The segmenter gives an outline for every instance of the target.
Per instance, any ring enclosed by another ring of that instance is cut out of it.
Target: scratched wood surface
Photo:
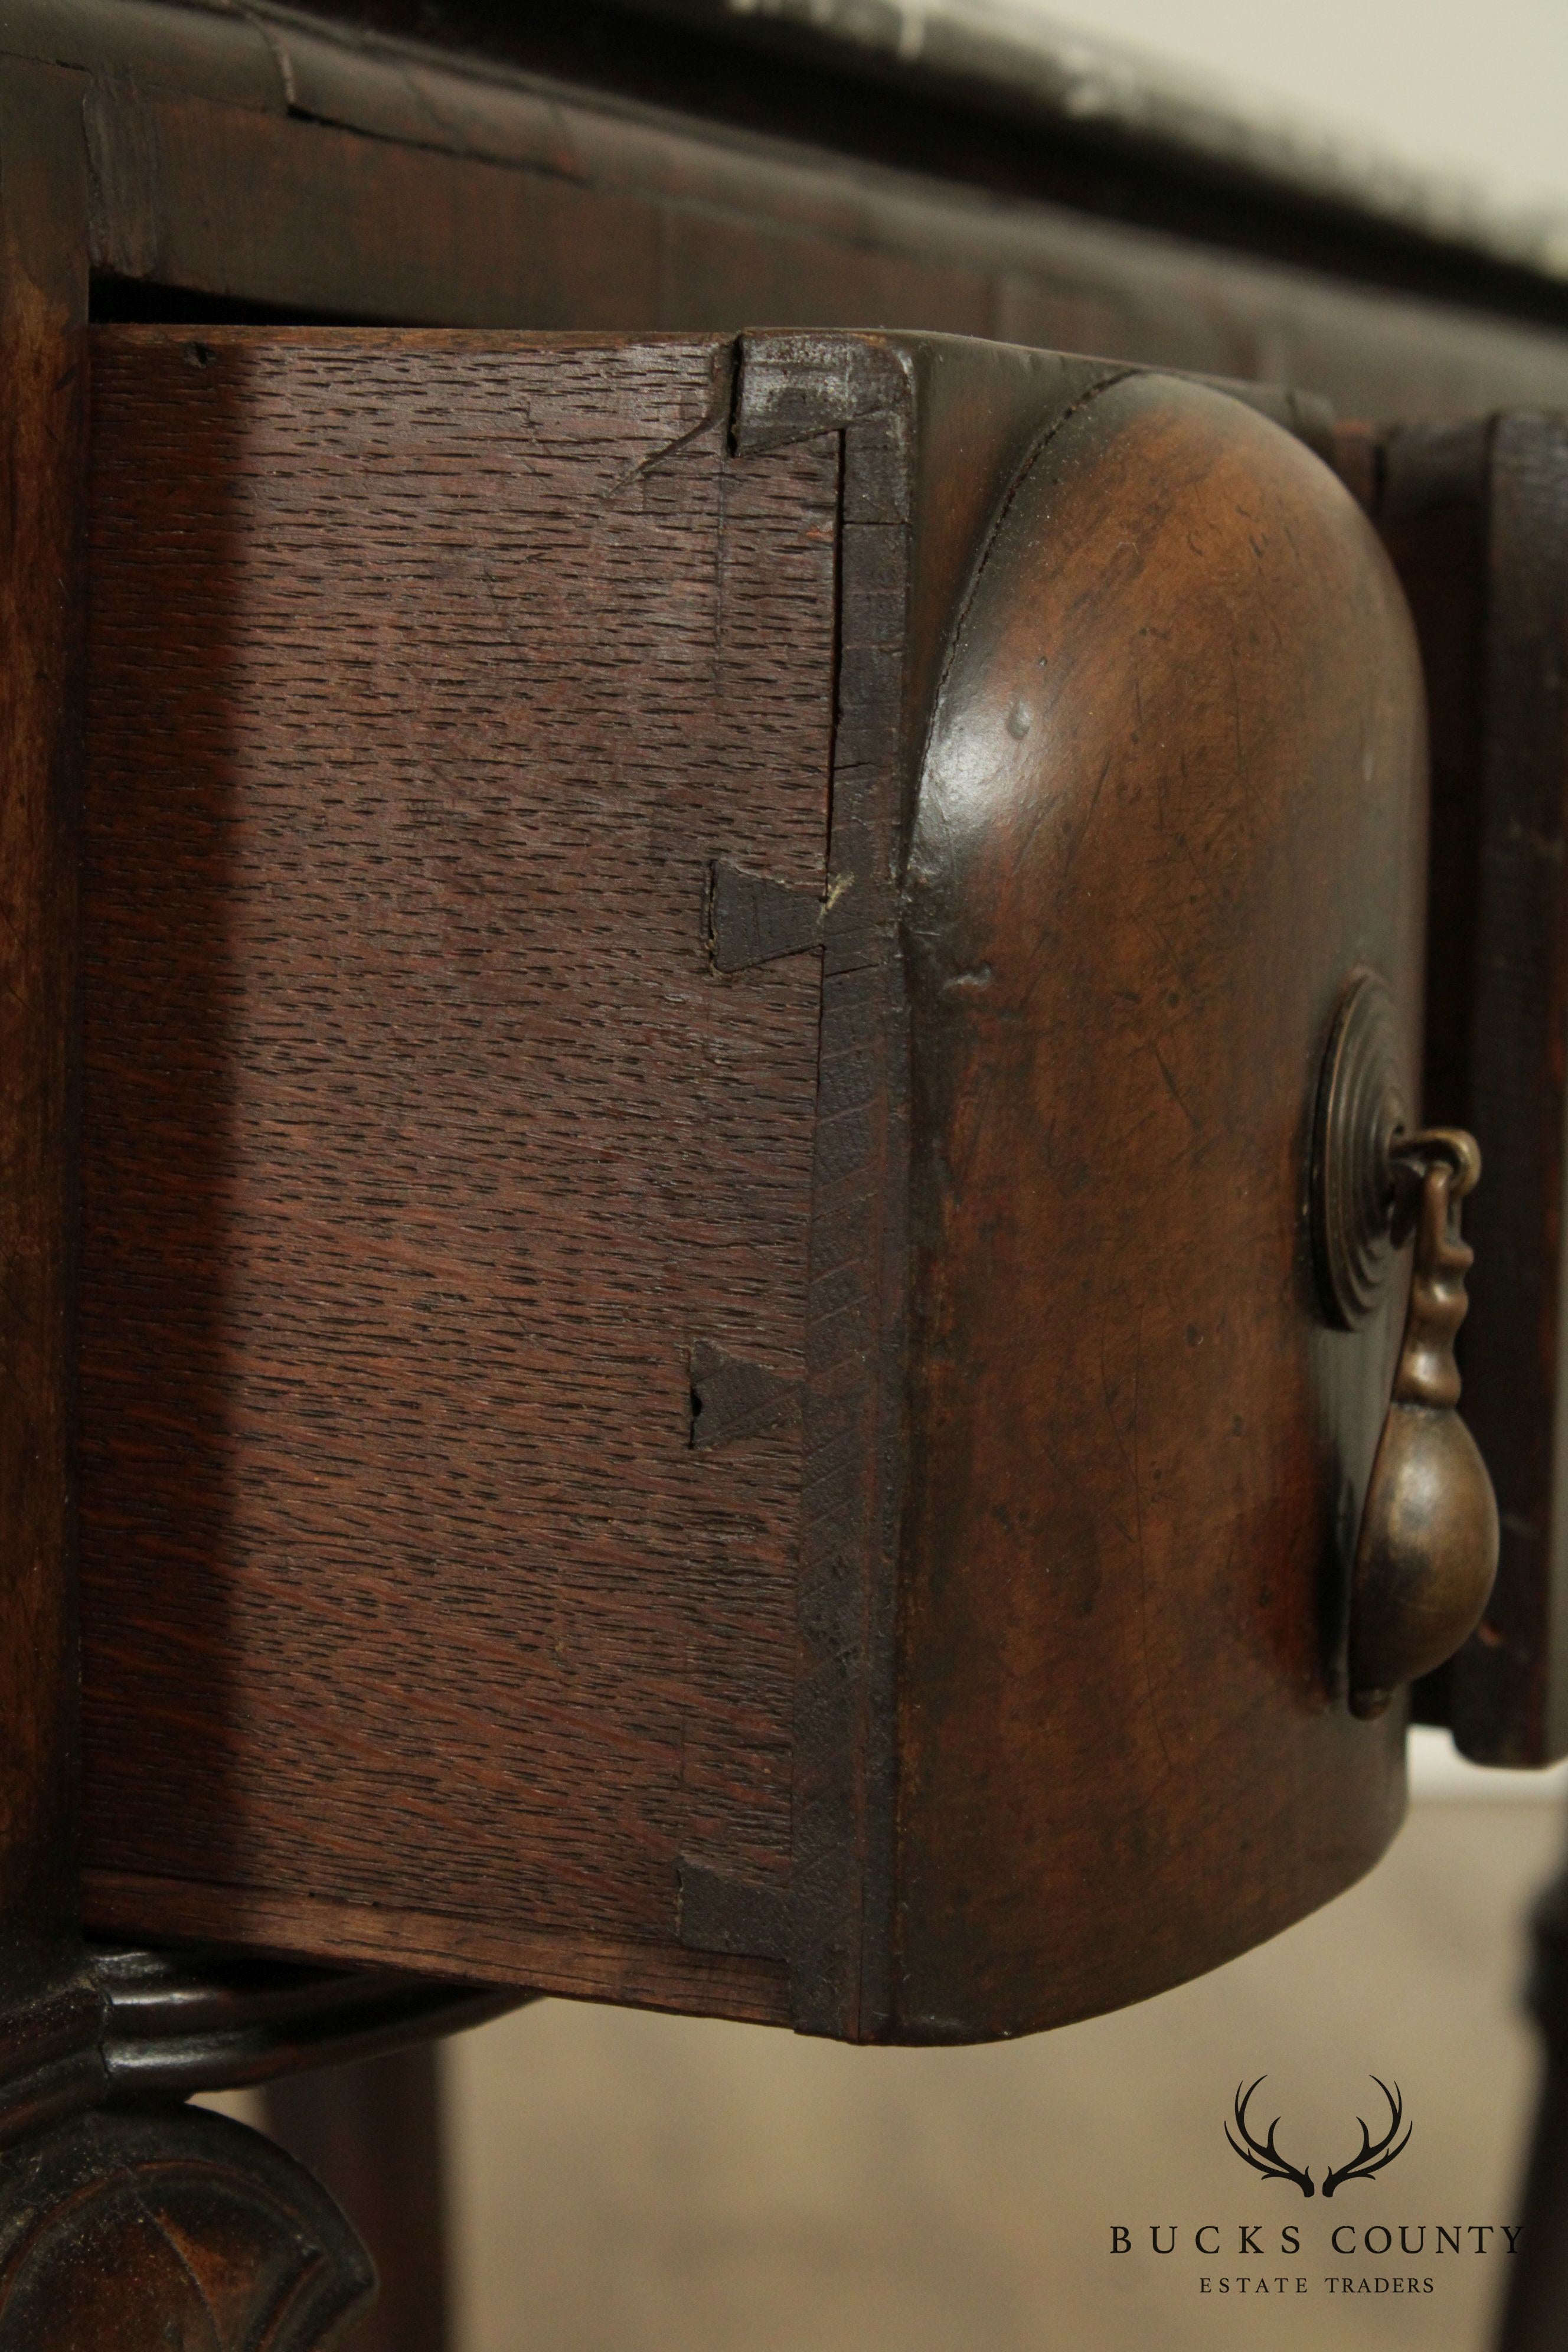
[[[398,1950],[428,1965],[771,2016],[782,2001],[776,1964],[679,1948],[678,1864],[770,1886],[787,1874],[799,1428],[820,958],[800,953],[727,974],[712,967],[704,887],[717,859],[817,894],[824,881],[832,679],[837,438],[729,455],[730,343],[710,338],[549,343],[491,336],[105,329],[96,342],[84,1032],[82,1402],[89,1904],[98,1920],[371,1955],[403,1913]],[[763,1368],[787,1408],[725,1445],[690,1444],[694,1348]]]

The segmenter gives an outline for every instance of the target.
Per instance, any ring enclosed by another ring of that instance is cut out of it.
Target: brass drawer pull
[[[1472,1436],[1456,1410],[1461,1385],[1453,1343],[1468,1307],[1464,1281],[1474,1255],[1459,1235],[1460,1203],[1480,1178],[1480,1152],[1472,1136],[1457,1129],[1409,1130],[1400,1022],[1390,992],[1377,972],[1353,972],[1341,1000],[1320,1078],[1312,1165],[1313,1242],[1321,1311],[1329,1323],[1348,1333],[1370,1322],[1413,1235],[1415,1256],[1405,1324],[1388,1408],[1368,1479],[1352,1570],[1348,1641],[1349,1705],[1359,1717],[1385,1712],[1395,1688],[1442,1664],[1458,1649],[1479,1621],[1491,1590],[1500,1549],[1498,1516],[1490,1478]]]
[[[1479,1178],[1481,1157],[1473,1138],[1460,1130],[1433,1129],[1394,1138],[1389,1156],[1394,1181],[1393,1226],[1414,1223],[1415,1253],[1405,1332],[1392,1396],[1365,1501],[1353,1570],[1349,1659],[1352,1711],[1365,1717],[1384,1713],[1396,1686],[1438,1665],[1458,1649],[1478,1622],[1491,1590],[1498,1560],[1499,1523],[1491,1480],[1470,1433],[1456,1410],[1461,1387],[1453,1342],[1468,1307],[1464,1281],[1474,1256],[1459,1232],[1460,1203]]]

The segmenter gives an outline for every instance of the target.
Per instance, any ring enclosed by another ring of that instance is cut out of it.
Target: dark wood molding
[[[1384,293],[1014,194],[998,198],[910,166],[858,163],[803,142],[701,120],[543,72],[500,77],[457,58],[357,47],[328,27],[132,0],[18,0],[0,40],[78,58],[86,75],[98,316],[244,315],[447,325],[732,331],[737,325],[923,329],[1066,350],[1228,377],[1285,379],[1363,415],[1437,416],[1568,396],[1568,341],[1551,326],[1483,317],[1454,301]]]
[[[99,2010],[97,2033],[108,2093],[116,2101],[184,2098],[203,2091],[267,2083],[291,2072],[374,2061],[437,2035],[467,2030],[519,2005],[527,1996],[448,1984],[400,1972],[323,1970],[198,1948],[166,1950],[95,1945],[89,1951],[88,1976]]]
[[[1006,57],[1007,38],[922,17],[921,54],[908,55],[889,8],[872,30],[861,15],[850,33],[816,7],[737,11],[702,0],[584,0],[570,12],[497,6],[494,0],[329,0],[311,11],[255,0],[247,6],[148,5],[138,0],[12,0],[2,38],[16,52],[110,71],[155,88],[199,94],[453,153],[515,162],[521,107],[544,119],[562,101],[745,147],[791,147],[863,179],[880,169],[991,203],[1037,207],[1314,270],[1332,280],[1562,325],[1568,298],[1550,259],[1549,232],[1451,203],[1442,186],[1386,171],[1369,182],[1325,165],[1321,144],[1307,158],[1241,120],[1226,122],[1148,89],[1134,95],[1123,63],[1109,87],[1088,69],[1098,102],[1086,111],[1073,94],[1085,77],[1082,44],[1051,60],[1049,31]],[[571,152],[558,123],[539,142],[558,160]]]
[[[81,748],[88,412],[86,239],[87,181],[79,77],[31,66],[0,79],[0,137],[7,159],[0,195],[0,363],[6,383],[5,496],[0,516],[0,632],[8,651],[0,676],[0,871],[5,875],[4,985],[0,992],[0,1358],[7,1370],[0,1447],[0,1686],[7,1799],[0,1852],[0,1943],[15,1982],[34,1984],[68,1960],[75,1912],[77,1709],[74,1408],[76,1341],[77,868]]]

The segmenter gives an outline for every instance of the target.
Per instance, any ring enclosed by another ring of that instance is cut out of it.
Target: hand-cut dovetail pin
[[[692,1349],[689,1363],[689,1444],[694,1448],[707,1448],[767,1435],[799,1413],[802,1391],[801,1381],[748,1360],[736,1357],[711,1343],[700,1340]]]
[[[710,868],[704,899],[704,929],[710,958],[716,971],[731,973],[822,947],[829,918],[853,885],[848,875],[829,876],[825,892],[753,874],[721,859]]]
[[[721,859],[710,868],[708,891],[707,923],[710,953],[716,971],[733,973],[821,946],[825,901],[817,891],[753,874]]]

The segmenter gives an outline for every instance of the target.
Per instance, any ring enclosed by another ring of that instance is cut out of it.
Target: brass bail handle
[[[1313,1244],[1325,1316],[1343,1328],[1353,1328],[1372,1313],[1399,1251],[1414,1236],[1415,1255],[1406,1320],[1391,1398],[1364,1499],[1352,1576],[1348,1655],[1351,1710],[1363,1718],[1383,1714],[1396,1688],[1441,1664],[1459,1648],[1480,1619],[1494,1581],[1499,1550],[1498,1516],[1489,1474],[1457,1408],[1461,1386],[1453,1344],[1468,1306],[1464,1283],[1474,1255],[1460,1234],[1460,1204],[1480,1179],[1480,1152],[1473,1138],[1458,1129],[1409,1132],[1397,1075],[1395,1009],[1377,974],[1354,973],[1341,1003],[1322,1069],[1313,1146]]]
[[[1489,1475],[1458,1407],[1461,1385],[1453,1343],[1468,1307],[1465,1282],[1474,1254],[1460,1235],[1460,1203],[1480,1178],[1480,1153],[1473,1138],[1460,1130],[1434,1129],[1394,1138],[1390,1157],[1395,1181],[1394,1221],[1414,1224],[1415,1257],[1405,1331],[1390,1404],[1366,1495],[1352,1576],[1349,1649],[1350,1704],[1357,1716],[1373,1717],[1386,1710],[1395,1688],[1440,1664],[1460,1646],[1479,1622],[1492,1588],[1499,1556],[1499,1521]]]

